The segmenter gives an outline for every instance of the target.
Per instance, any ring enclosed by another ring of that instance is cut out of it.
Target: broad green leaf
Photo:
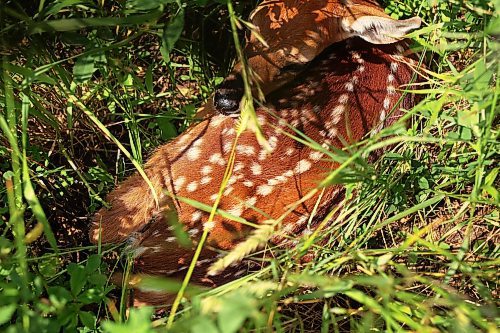
[[[220,332],[215,325],[210,319],[205,316],[201,316],[197,318],[196,317],[194,321],[190,326],[190,333],[220,333]]]
[[[73,70],[74,79],[76,83],[83,83],[89,80],[97,69],[97,64],[105,62],[105,55],[101,52],[97,52],[95,53],[91,53],[80,56],[75,63]]]
[[[78,313],[81,321],[86,327],[91,329],[95,329],[96,320],[96,316],[91,312],[85,311],[81,311]]]
[[[418,181],[418,186],[419,184],[420,189],[429,189],[429,184],[428,180],[424,177],[420,177]]]
[[[109,333],[155,333],[155,330],[153,330],[151,321],[151,317],[153,313],[153,308],[149,307],[143,307],[141,308],[134,308],[130,309],[130,313],[129,318],[126,323],[118,323],[107,321],[102,324],[103,331]]]
[[[89,257],[87,263],[85,267],[85,270],[87,274],[91,274],[95,272],[99,267],[101,262],[101,259],[99,255],[95,254]]]
[[[220,329],[221,333],[232,333],[237,332],[247,318],[254,310],[254,301],[251,297],[244,295],[234,295],[235,297],[231,297],[228,301],[224,303],[222,309],[219,311],[217,320],[219,329]]]
[[[5,305],[0,307],[0,325],[4,324],[10,321],[13,315],[17,308],[17,304],[11,304],[9,305]]]
[[[56,307],[56,309],[63,309],[67,303],[71,301],[73,298],[70,292],[66,289],[62,287],[58,286],[54,287],[49,287],[48,289],[49,299],[52,305]]]
[[[171,121],[171,120],[165,117],[160,117],[156,119],[156,122],[160,130],[161,139],[165,141],[166,141],[173,138],[177,136],[177,131],[175,126]]]
[[[45,277],[51,277],[57,274],[58,268],[60,264],[59,265],[58,259],[54,257],[50,257],[44,258],[43,257],[39,259],[38,264],[38,269],[41,274]]]
[[[87,275],[85,272],[85,268],[79,264],[71,263],[68,267],[68,272],[70,275],[70,283],[71,291],[75,296],[79,294],[84,286],[85,286],[87,279]]]
[[[173,49],[175,44],[179,38],[181,34],[184,27],[184,11],[179,9],[179,12],[171,19],[169,23],[166,24],[163,30],[161,52],[166,62],[168,62],[170,58],[169,57],[170,53]]]

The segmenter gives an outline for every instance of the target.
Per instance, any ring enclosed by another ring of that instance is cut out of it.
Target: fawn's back
[[[165,212],[174,211],[190,236],[196,241],[204,228],[209,228],[208,247],[204,249],[194,276],[195,282],[213,285],[222,283],[241,273],[226,271],[217,276],[206,277],[206,268],[216,259],[217,249],[230,250],[254,229],[236,220],[241,219],[257,224],[267,220],[279,218],[289,207],[309,193],[337,164],[326,157],[322,151],[315,150],[291,137],[298,135],[291,126],[327,149],[335,148],[340,149],[395,121],[401,114],[400,108],[408,108],[413,102],[408,94],[397,104],[402,95],[401,86],[411,81],[413,61],[402,54],[407,46],[404,42],[388,45],[373,45],[356,38],[333,45],[309,66],[298,79],[269,96],[267,105],[257,109],[259,122],[271,148],[270,152],[259,145],[253,132],[247,129],[237,141],[234,168],[217,207],[234,217],[217,215],[212,223],[207,225],[208,213],[189,205],[183,198],[188,198],[210,207],[215,203],[235,138],[236,119],[218,114],[197,124],[176,139],[160,147],[145,164],[145,170],[162,202],[162,207],[156,207],[150,189],[140,175],[132,175],[108,196],[113,208],[100,210],[96,216],[91,234],[95,242],[100,236],[103,243],[118,242],[128,239],[135,249],[137,270],[145,273],[172,276],[183,276],[193,254],[192,250],[180,247],[168,224],[162,217]],[[336,185],[325,188],[311,224],[308,220],[318,200],[317,194],[300,203],[284,217],[280,230],[272,239],[277,244],[285,242],[284,234],[296,235],[306,232],[343,198],[342,186]]]

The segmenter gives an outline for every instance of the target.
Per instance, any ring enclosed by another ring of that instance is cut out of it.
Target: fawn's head
[[[253,12],[250,17],[253,27],[246,44],[245,50],[254,95],[266,95],[294,79],[302,71],[306,65],[330,45],[354,36],[358,36],[373,44],[390,44],[402,39],[408,32],[419,27],[422,21],[417,17],[405,20],[395,20],[388,16],[375,1],[367,0],[264,0]],[[243,95],[243,81],[241,75],[243,63],[238,62],[232,72],[217,89],[214,98],[214,106],[220,112],[227,115],[238,114],[240,101]]]

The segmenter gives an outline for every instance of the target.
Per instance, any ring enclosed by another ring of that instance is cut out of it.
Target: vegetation
[[[0,81],[0,328],[2,332],[195,332],[294,331],[300,332],[383,331],[452,332],[495,331],[500,324],[498,311],[500,247],[498,174],[500,150],[498,125],[500,0],[474,0],[382,1],[393,17],[420,16],[426,24],[410,36],[422,55],[424,83],[407,89],[421,95],[421,102],[398,123],[337,157],[345,160],[344,172],[329,175],[326,181],[346,184],[346,202],[334,208],[337,218],[290,249],[265,248],[274,254],[265,268],[218,288],[182,300],[178,312],[154,315],[151,307],[127,310],[124,296],[109,283],[111,272],[118,266],[129,266],[127,259],[115,256],[115,249],[90,246],[86,236],[91,215],[105,203],[103,197],[115,184],[136,169],[154,148],[174,137],[194,123],[196,110],[208,97],[229,70],[236,55],[231,27],[254,7],[255,2],[233,2],[235,16],[229,15],[227,0],[153,0],[99,1],[79,0],[30,1],[2,0],[0,4],[0,45],[2,74]],[[362,155],[383,145],[391,148],[374,164],[367,164]],[[152,280],[149,287],[172,288],[172,281]],[[306,265],[297,260],[306,253],[314,253],[314,259]]]

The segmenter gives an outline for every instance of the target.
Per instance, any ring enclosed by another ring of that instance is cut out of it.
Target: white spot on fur
[[[268,185],[273,186],[280,184],[280,181],[278,179],[274,178],[268,180]]]
[[[268,154],[266,150],[262,150],[259,152],[258,159],[259,161],[263,161],[263,160],[267,159],[267,157],[271,154]]]
[[[393,74],[389,74],[387,80],[389,83],[393,82],[395,80],[395,76]]]
[[[311,162],[306,159],[305,159],[298,161],[294,169],[294,171],[297,175],[298,174],[308,171],[311,167]]]
[[[194,181],[193,181],[187,185],[186,190],[189,192],[194,192],[198,187],[198,182]]]
[[[288,180],[286,176],[282,175],[278,175],[280,176],[276,176],[275,179],[278,181],[283,183],[287,181]]]
[[[190,229],[188,232],[188,233],[190,236],[194,236],[198,234],[200,230],[196,228],[192,228],[194,229]]]
[[[268,140],[269,145],[272,151],[273,150],[276,148],[278,142],[278,138],[275,136],[271,136]]]
[[[210,156],[209,161],[214,164],[217,164],[223,166],[225,164],[225,160],[223,159],[221,154],[219,153],[214,153],[214,154]]]
[[[243,155],[247,156],[251,156],[255,154],[255,149],[253,146],[245,145],[238,145],[236,148],[237,152]]]
[[[294,233],[295,231],[298,227],[295,223],[290,223],[283,227],[282,231],[283,233],[288,235]]]
[[[213,170],[212,166],[208,165],[204,165],[206,166],[203,166],[201,170],[201,174],[207,176],[205,175],[209,175],[212,171]]]
[[[261,115],[259,115],[258,117],[257,115],[257,120],[259,125],[262,126],[264,126],[265,125],[267,121],[265,116]]]
[[[382,110],[381,114],[380,115],[380,122],[383,122],[385,120],[386,114],[385,110]]]
[[[210,126],[213,127],[217,127],[223,122],[227,119],[227,117],[223,115],[217,115],[213,117],[212,117],[210,122]]]
[[[384,110],[383,109],[380,115],[379,122],[379,123],[372,131],[370,134],[372,136],[379,132],[383,129],[384,125],[384,121],[386,116],[386,111]]]
[[[204,185],[210,183],[212,179],[212,177],[208,176],[204,176],[206,177],[202,177],[200,181],[200,184]]]
[[[203,213],[202,212],[197,210],[197,211],[194,212],[191,216],[191,220],[192,222],[196,222],[200,221],[203,215]]]
[[[348,100],[348,94],[343,94],[339,97],[338,102],[341,104],[345,104]]]
[[[227,154],[228,153],[231,151],[233,144],[232,142],[228,141],[223,144],[223,152]]]
[[[236,175],[233,174],[229,179],[227,183],[228,185],[232,185],[236,183],[238,179]]]
[[[337,136],[338,136],[338,132],[337,128],[330,128],[328,132],[328,136],[329,138],[333,138]]]
[[[260,164],[253,162],[251,166],[251,170],[253,175],[261,175],[262,173],[262,168]]]
[[[242,170],[244,168],[244,164],[241,162],[239,162],[235,164],[233,168],[234,173],[235,172],[238,172]]]
[[[254,183],[252,181],[248,180],[247,180],[243,182],[243,185],[247,187],[253,187],[254,185]]]
[[[292,156],[294,154],[295,150],[293,147],[289,147],[285,152],[285,155],[290,156]]]
[[[390,98],[386,97],[383,102],[383,108],[385,109],[389,109],[390,105]]]
[[[345,110],[345,106],[343,105],[337,105],[332,112],[332,116],[336,118],[340,117],[344,112]],[[338,122],[337,120],[336,122]]]
[[[235,134],[235,129],[232,127],[228,128],[224,128],[222,131],[223,136],[224,135],[228,135],[229,136]]]
[[[313,151],[309,154],[309,158],[313,160],[314,161],[318,161],[322,158],[324,154],[322,152],[318,151]]]
[[[267,184],[262,184],[264,185],[259,185],[257,188],[257,194],[262,196],[266,196],[272,193],[274,189],[274,187]]]
[[[349,82],[345,84],[345,89],[350,92],[354,91],[354,86],[352,82]]]
[[[299,226],[303,226],[304,223],[308,220],[309,216],[305,215],[302,215],[297,221],[295,224]]]
[[[213,221],[208,222],[204,223],[204,230],[211,231],[215,226],[215,222]]]
[[[186,178],[183,176],[179,176],[174,182],[174,189],[177,191],[181,190],[180,189],[186,181]]]
[[[310,236],[313,232],[313,230],[308,228],[306,228],[302,233],[303,236]]]
[[[255,197],[250,197],[245,200],[245,204],[248,206],[255,206],[256,202],[257,202],[257,198]]]
[[[243,206],[240,202],[240,204],[236,204],[236,205],[227,210],[228,213],[234,216],[239,217],[242,215],[243,211]]]
[[[233,192],[234,188],[235,187],[230,186],[226,187],[226,188],[223,193],[224,196],[227,196]]]
[[[390,67],[392,72],[396,72],[398,70],[399,64],[396,62],[391,62]]]
[[[388,95],[394,95],[396,91],[395,87],[392,85],[388,85],[387,90]]]

